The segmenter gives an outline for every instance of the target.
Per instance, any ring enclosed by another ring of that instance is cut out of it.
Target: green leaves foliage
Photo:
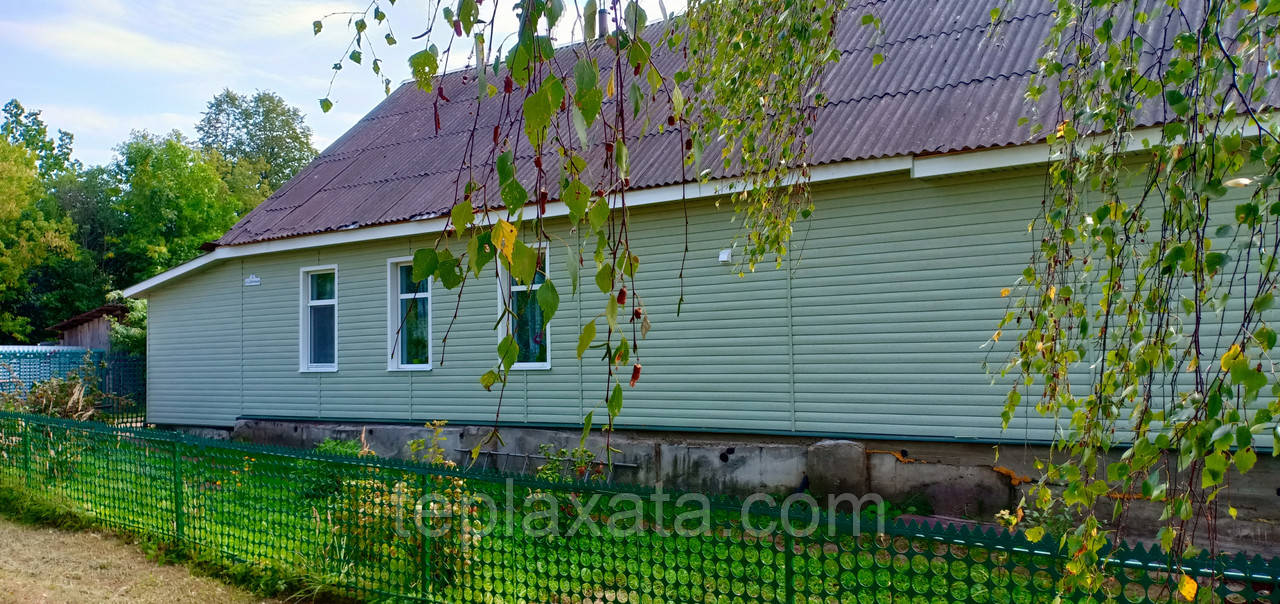
[[[467,199],[453,206],[450,215],[451,224],[455,230],[461,232],[470,226],[474,219],[474,210],[471,204]]]
[[[413,261],[412,274],[413,281],[422,281],[435,276],[440,265],[439,259],[437,253],[434,249],[420,249],[415,252]]]
[[[482,374],[479,380],[482,386],[486,391],[490,391],[494,385],[502,380],[502,376],[496,371],[490,370]]]
[[[1177,2],[1135,6],[1116,0],[1060,4],[1044,46],[1028,96],[1056,112],[1055,123],[1044,124],[1054,158],[1045,174],[1044,211],[1029,228],[1037,243],[1034,257],[1015,288],[1021,292],[996,328],[1019,333],[1002,371],[1010,377],[1010,393],[1002,413],[1007,423],[1020,411],[1041,415],[1056,426],[1053,459],[1042,461],[1044,480],[1029,495],[1039,514],[1064,503],[1077,529],[1062,536],[1061,549],[1072,554],[1062,588],[1096,589],[1104,577],[1097,565],[1122,526],[1096,514],[1101,504],[1118,509],[1138,492],[1163,508],[1160,542],[1175,558],[1212,545],[1185,528],[1214,517],[1215,499],[1230,482],[1230,472],[1248,472],[1256,466],[1255,435],[1274,428],[1280,370],[1271,359],[1278,339],[1271,327],[1280,275],[1274,252],[1280,239],[1271,211],[1280,140],[1258,134],[1243,116],[1256,113],[1260,80],[1243,67],[1252,57],[1280,52],[1280,21],[1256,19],[1263,3],[1229,0],[1215,5],[1213,14],[1166,28],[1183,8]],[[1144,61],[1151,51],[1140,31],[1156,31],[1173,43],[1157,62]],[[1146,132],[1136,116],[1153,112],[1166,116],[1167,124]],[[1141,153],[1127,154],[1131,141],[1143,141]],[[1238,19],[1252,23],[1243,29],[1230,24]],[[1103,460],[1107,460],[1105,481],[1098,476]]]
[[[452,253],[447,249],[438,252],[438,266],[436,270],[436,277],[446,289],[453,289],[457,287],[462,283],[464,276],[461,267],[461,260],[454,257]]]
[[[469,241],[467,253],[469,270],[476,276],[480,276],[482,270],[496,257],[497,249],[492,242],[492,232],[487,230],[476,233]]]
[[[542,327],[546,327],[555,315],[560,305],[560,299],[559,294],[555,287],[554,282],[550,281],[545,281],[542,285],[537,288],[536,295],[537,301],[542,313]]]
[[[469,36],[479,18],[480,14],[479,8],[477,0],[460,0],[458,4],[457,13],[457,18],[461,24],[463,35]]]
[[[615,384],[611,393],[607,400],[607,407],[609,414],[611,424],[621,412],[623,405],[623,393],[621,384]]]
[[[542,83],[534,93],[529,95],[523,102],[523,113],[525,134],[535,147],[540,147],[545,141],[547,131],[554,113],[558,112],[565,95],[565,90],[561,81],[555,75],[549,75]]]
[[[514,152],[509,150],[497,156],[496,168],[499,178],[501,199],[504,205],[510,210],[518,209],[524,205],[529,197],[527,191],[516,178],[516,169],[514,163]]]
[[[533,284],[540,255],[538,251],[520,240],[516,240],[513,247],[510,268],[511,276],[521,284],[526,285]]]
[[[592,40],[596,38],[598,34],[597,29],[597,20],[595,17],[598,11],[597,0],[587,0],[583,7],[583,40]]]
[[[623,21],[624,25],[633,38],[638,39],[644,28],[647,22],[647,14],[636,0],[628,0],[623,9]]]
[[[597,327],[594,319],[584,325],[582,330],[579,336],[577,350],[577,358],[581,360],[585,352],[591,345],[597,333]]]
[[[569,212],[570,220],[575,224],[581,221],[585,216],[591,193],[587,186],[576,178],[568,183],[562,190],[561,199],[566,205]]]
[[[506,335],[498,345],[499,363],[504,372],[510,370],[518,358],[519,352],[519,346],[512,335]]]
[[[605,294],[609,294],[613,291],[615,273],[614,268],[610,263],[603,263],[598,269],[595,278],[595,282],[600,291]]]
[[[814,128],[807,108],[824,104],[820,82],[826,66],[840,58],[833,44],[835,26],[843,17],[837,14],[844,4],[817,0],[741,0],[725,3],[691,2],[681,23],[688,25],[682,44],[692,49],[683,75],[690,98],[683,102],[696,109],[679,111],[690,137],[685,163],[704,180],[713,172],[704,164],[703,149],[713,142],[724,145],[716,169],[746,175],[746,186],[730,198],[743,230],[744,266],[750,270],[767,256],[783,257],[800,212],[812,209],[810,190],[805,186],[791,186],[794,167],[802,164],[803,144]],[[644,64],[649,50],[639,43],[628,54],[629,65]],[[868,14],[866,24],[879,23],[874,15]],[[681,73],[670,79],[681,81]],[[641,95],[632,94],[635,104]]]
[[[419,88],[425,91],[433,90],[433,79],[439,70],[439,49],[432,43],[424,49],[411,55],[408,60],[411,73]]]
[[[597,40],[597,0],[587,0],[582,7],[583,35],[591,41],[591,52],[559,55],[573,59],[548,66],[556,51],[548,32],[567,19],[565,0],[537,0],[513,4],[519,29],[495,51],[486,47],[486,25],[479,0],[450,0],[439,12],[461,44],[450,44],[446,52],[430,44],[408,58],[416,86],[435,95],[433,105],[451,102],[437,86],[442,52],[454,57],[471,52],[477,101],[496,96],[518,116],[493,128],[491,157],[496,157],[496,188],[487,174],[467,175],[468,187],[449,212],[449,221],[465,250],[438,244],[415,255],[414,276],[431,277],[449,290],[461,285],[467,275],[479,276],[496,257],[515,283],[536,286],[536,297],[545,327],[561,306],[559,287],[539,264],[539,246],[562,236],[568,249],[566,271],[576,295],[583,265],[594,267],[595,285],[607,296],[604,310],[583,327],[578,348],[579,359],[595,340],[601,315],[609,327],[599,345],[610,365],[608,383],[614,386],[605,400],[612,422],[622,407],[621,371],[640,371],[626,366],[638,349],[621,334],[628,319],[642,336],[652,327],[633,289],[640,261],[627,240],[625,190],[629,187],[633,160],[628,143],[657,124],[659,134],[678,127],[689,175],[706,180],[712,172],[701,165],[703,150],[716,141],[727,142],[725,157],[734,156],[741,165],[727,167],[750,185],[732,201],[742,214],[751,265],[766,253],[784,254],[794,220],[810,213],[806,172],[794,186],[805,137],[812,133],[808,110],[825,102],[817,91],[824,66],[839,56],[831,49],[838,4],[817,0],[738,0],[726,3],[694,2],[678,27],[646,32],[649,17],[638,0],[624,0],[615,16],[618,29]],[[372,49],[360,43],[368,28],[390,23],[378,2],[357,17],[354,47],[345,58],[359,65]],[[520,339],[506,336],[498,346],[499,367],[480,378],[485,389],[505,381]],[[543,211],[557,190],[569,223],[568,236],[546,225]],[[689,68],[670,73],[653,61],[656,44],[691,58]],[[515,157],[526,140],[534,150],[533,157]],[[505,220],[486,213],[500,204],[507,209]],[[382,67],[373,56],[368,66],[381,75]],[[614,109],[605,110],[606,99],[620,108],[615,122]],[[490,169],[483,160],[467,171]],[[573,135],[562,134],[561,124],[572,127]],[[387,24],[386,43],[395,44]]]
[[[596,60],[584,58],[577,63],[574,70],[575,81],[574,106],[577,110],[576,119],[581,119],[583,125],[580,136],[585,138],[585,133],[595,122],[599,116],[604,98],[604,91],[602,91],[598,80],[599,68]]]

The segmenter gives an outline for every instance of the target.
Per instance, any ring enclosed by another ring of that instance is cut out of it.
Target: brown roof
[[[1051,0],[872,0],[859,3],[844,13],[836,37],[843,58],[826,72],[824,89],[828,102],[817,110],[817,125],[810,141],[810,163],[816,165],[858,159],[943,153],[1029,143],[1030,125],[1018,126],[1018,118],[1029,113],[1024,93],[1051,20]],[[480,104],[478,116],[471,70],[442,75],[441,83],[452,102],[434,102],[435,95],[422,92],[412,83],[405,83],[324,152],[316,160],[218,240],[218,245],[231,245],[440,216],[453,206],[468,175],[460,172],[471,131],[477,131],[472,159],[476,166],[488,166],[493,126],[518,117],[515,111],[504,113],[502,93]],[[632,160],[631,190],[674,184],[682,180],[680,138],[672,129],[660,134],[656,127],[627,142]],[[533,153],[526,143],[515,148],[520,175],[532,173]],[[863,13],[874,12],[884,23],[879,34],[858,22]],[[993,36],[989,28],[991,8],[1003,8],[1004,22]],[[680,59],[673,53],[657,54],[654,59],[668,69]],[[584,50],[580,45],[558,50],[558,60],[573,61],[571,53]],[[883,52],[885,63],[873,69],[871,56]],[[719,150],[708,150],[705,157],[719,157]],[[518,89],[512,98],[524,98]]]
[[[118,319],[124,317],[128,311],[124,305],[118,304],[107,304],[65,320],[49,327],[48,330],[63,332],[103,316],[110,316]]]

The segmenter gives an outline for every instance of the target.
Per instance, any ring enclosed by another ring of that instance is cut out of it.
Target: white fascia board
[[[441,231],[449,225],[446,217],[435,218],[294,237],[237,245],[219,247],[208,253],[123,290],[124,296],[137,297],[161,284],[202,268],[211,263],[225,259],[328,246],[428,234]],[[693,183],[657,187],[628,192],[626,196],[627,207],[635,207],[682,200],[693,200],[729,194],[742,188],[746,182],[741,177],[704,183]],[[911,170],[912,158],[908,156],[859,160],[811,167],[811,182],[833,181],[863,176]],[[568,208],[561,202],[552,202],[547,204],[543,217],[552,218],[568,215]],[[491,210],[494,217],[504,214],[505,210]],[[615,195],[611,203],[615,207],[620,203]]]
[[[1054,148],[1046,143],[1031,144],[925,157],[901,156],[847,161],[810,167],[810,183],[831,182],[866,176],[906,171],[914,178],[926,178],[1042,164],[1054,159]],[[447,217],[436,218],[300,236],[246,244],[220,247],[209,253],[123,290],[127,297],[137,296],[163,283],[223,259],[440,232],[448,226]],[[748,183],[739,177],[704,183],[691,183],[665,186],[628,192],[625,201],[629,207],[721,196],[740,190]],[[1136,129],[1128,135],[1124,143],[1124,152],[1137,152],[1158,144],[1162,137],[1162,126]],[[1241,130],[1246,138],[1261,136],[1261,128],[1243,115],[1232,122],[1229,128]],[[551,202],[546,205],[545,217],[567,216],[568,209],[562,202]],[[1108,142],[1104,135],[1087,138],[1085,144]],[[1262,117],[1269,120],[1276,113],[1268,110]],[[610,204],[617,207],[620,202],[615,194]],[[492,216],[499,217],[504,210],[491,210]]]
[[[817,183],[898,172],[909,172],[912,178],[923,178],[1045,163],[1050,160],[1050,146],[1043,143],[927,157],[900,156],[849,161],[810,167],[810,182]],[[139,296],[163,283],[223,259],[427,234],[439,232],[448,226],[447,217],[435,218],[220,247],[209,253],[123,290],[127,297]],[[740,190],[748,183],[741,177],[704,183],[691,183],[649,188],[626,193],[626,206],[635,207],[683,200],[693,200],[725,195]],[[1159,128],[1134,132],[1129,145],[1132,150],[1141,149],[1147,136],[1158,140]],[[568,215],[568,208],[561,202],[547,203],[543,217],[552,218]],[[501,217],[506,210],[491,210],[492,217]],[[621,203],[615,194],[610,202],[615,208]]]
[[[203,255],[122,290],[123,295],[127,297],[134,297],[149,290],[162,283],[198,269],[206,265],[231,256],[225,252],[226,248],[217,248],[213,252]]]
[[[925,178],[1047,163],[1050,158],[1050,148],[1046,145],[1026,145],[1028,146],[1011,147],[972,152],[914,158],[911,167],[911,178]]]
[[[927,178],[1006,168],[1044,164],[1062,157],[1060,147],[1052,147],[1047,143],[1032,144],[942,155],[911,158],[911,178]],[[1162,125],[1136,129],[1126,134],[1122,144],[1121,153],[1134,153],[1161,145],[1164,131]],[[1238,131],[1246,138],[1255,138],[1261,136],[1262,129],[1248,117],[1238,117],[1227,124],[1226,131]],[[1111,140],[1105,135],[1091,135],[1077,143],[1081,149],[1096,144],[1110,144]],[[1162,144],[1178,144],[1182,142],[1182,138],[1176,138]],[[1274,115],[1269,111],[1264,117]]]

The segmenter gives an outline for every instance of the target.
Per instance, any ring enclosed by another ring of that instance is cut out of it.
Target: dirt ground
[[[160,566],[147,559],[138,548],[111,536],[90,532],[69,532],[18,525],[0,516],[0,603],[67,603],[130,602],[164,604],[189,602],[203,604],[271,602],[207,577],[194,576],[184,565]]]

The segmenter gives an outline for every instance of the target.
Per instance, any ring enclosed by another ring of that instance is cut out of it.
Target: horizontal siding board
[[[643,300],[654,326],[638,351],[644,374],[637,387],[627,391],[620,427],[963,439],[1046,439],[1053,424],[1023,408],[1007,433],[998,419],[1008,386],[987,372],[1002,367],[1017,335],[1010,330],[998,344],[990,339],[1011,300],[1000,293],[1016,281],[1036,244],[1026,226],[1040,210],[1043,171],[1028,169],[918,181],[900,173],[816,188],[814,219],[798,224],[791,255],[780,270],[769,260],[740,276],[741,265],[718,263],[718,251],[731,247],[740,227],[730,207],[701,202],[633,208],[629,223],[631,243],[642,262],[632,292]],[[582,321],[601,312],[607,299],[595,286],[587,266],[577,295],[571,295],[564,273],[570,231],[553,221],[550,269],[561,290],[561,309],[551,324],[551,370],[514,371],[505,393],[485,392],[477,378],[496,364],[497,284],[492,272],[471,279],[460,294],[439,288],[432,292],[433,370],[387,371],[388,260],[436,243],[432,235],[245,257],[167,283],[151,294],[150,395],[152,421],[228,426],[239,416],[422,422],[439,419],[460,423],[506,422],[574,426],[593,408],[600,423],[608,379],[597,348],[578,360],[575,348]],[[338,367],[335,373],[299,373],[300,267],[324,264],[338,265]],[[250,273],[261,278],[258,287],[242,285]],[[623,316],[623,333],[632,339],[633,328]]]

